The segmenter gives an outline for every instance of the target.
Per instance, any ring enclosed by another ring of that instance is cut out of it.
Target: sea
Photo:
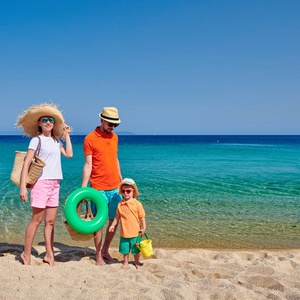
[[[282,136],[200,135],[160,136],[120,135],[118,155],[123,178],[131,178],[135,180],[140,193],[138,200],[142,202],[146,213],[147,235],[152,241],[153,248],[164,248],[181,249],[194,248],[217,249],[279,249],[300,248],[300,136]],[[25,229],[31,218],[31,207],[19,199],[19,189],[9,180],[14,161],[15,150],[27,151],[30,139],[22,136],[0,136],[0,243],[23,245]],[[75,190],[80,188],[84,161],[83,146],[84,136],[74,135],[72,139],[74,154],[72,159],[62,158],[62,165],[64,178],[61,182],[60,201],[55,227],[55,242],[78,247],[93,246],[93,241],[81,242],[72,241],[64,224],[65,218],[64,209],[67,198]],[[34,242],[36,245],[44,243],[43,223],[38,229]],[[119,242],[119,232],[112,242],[112,247],[117,247]]]

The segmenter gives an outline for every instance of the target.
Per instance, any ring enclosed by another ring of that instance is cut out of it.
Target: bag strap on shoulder
[[[35,155],[39,156],[39,155],[41,148],[41,140],[40,136],[37,136],[37,137],[39,141],[37,148],[35,152]]]

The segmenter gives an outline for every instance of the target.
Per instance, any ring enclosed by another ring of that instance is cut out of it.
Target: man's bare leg
[[[102,255],[103,259],[104,259],[111,262],[116,260],[112,258],[109,253],[109,247],[112,241],[116,231],[117,227],[116,225],[114,232],[109,232],[109,228],[111,225],[113,221],[113,219],[109,219],[109,224],[107,228],[106,233],[105,240],[102,249]]]
[[[96,250],[96,265],[101,266],[106,265],[106,264],[103,259],[101,251],[102,235],[102,229],[101,229],[97,231],[95,235],[94,242]]]

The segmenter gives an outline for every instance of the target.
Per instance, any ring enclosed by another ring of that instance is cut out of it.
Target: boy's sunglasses
[[[54,118],[50,117],[48,118],[42,118],[42,122],[45,123],[49,122],[48,121],[48,119],[50,123],[54,123],[55,122]]]
[[[130,194],[132,190],[133,192],[133,189],[125,189],[127,190],[122,189],[121,192],[122,193]]]
[[[115,128],[119,126],[119,124],[112,123],[108,123],[108,126],[111,127],[115,127]]]

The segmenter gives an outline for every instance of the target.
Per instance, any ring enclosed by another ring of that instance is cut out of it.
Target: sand
[[[55,267],[50,267],[42,261],[45,251],[44,246],[34,246],[32,253],[32,266],[24,266],[19,259],[24,246],[14,244],[0,243],[0,299],[7,299],[239,299],[288,299],[293,300],[300,299],[300,250],[263,251],[233,250],[227,251],[199,249],[176,250],[154,249],[154,257],[140,260],[143,264],[142,270],[136,270],[132,263],[126,270],[121,269],[122,257],[115,248],[111,250],[111,255],[120,261],[101,267],[95,265],[95,249],[91,247],[69,246],[63,244],[55,243]],[[133,263],[133,257],[129,258]]]

